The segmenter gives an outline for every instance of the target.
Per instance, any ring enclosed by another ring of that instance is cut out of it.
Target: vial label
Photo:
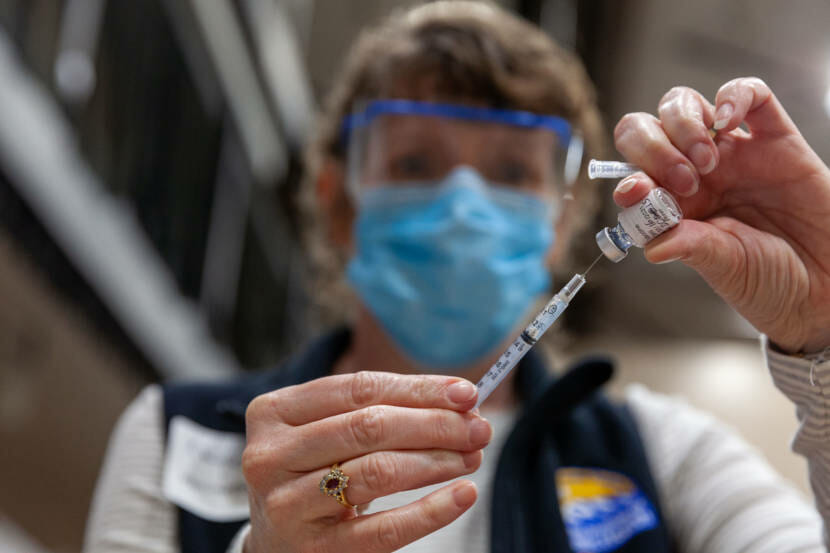
[[[650,241],[667,230],[677,225],[682,218],[682,212],[673,197],[663,189],[657,188],[649,193],[641,202],[622,211],[618,217],[620,224],[636,245],[642,247]]]

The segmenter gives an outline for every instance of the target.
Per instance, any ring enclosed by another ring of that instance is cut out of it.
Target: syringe
[[[588,164],[588,175],[590,180],[599,179],[621,179],[643,170],[636,165],[630,163],[611,160],[603,160],[591,159]],[[717,135],[717,131],[712,127],[709,131],[710,137],[714,139]]]
[[[599,179],[620,179],[631,175],[641,170],[640,168],[633,164],[624,162],[592,159],[588,163],[588,175],[590,180]]]
[[[478,392],[478,398],[475,408],[479,407],[489,396],[555,321],[560,317],[576,294],[586,282],[585,276],[590,270],[603,256],[602,254],[595,259],[584,273],[574,275],[570,281],[558,292],[553,296],[535,318],[511,344],[480,380],[477,384]]]
[[[622,211],[618,217],[619,224],[613,228],[605,228],[596,235],[597,243],[603,253],[593,261],[584,273],[575,275],[562,289],[549,300],[545,307],[513,342],[477,383],[478,398],[475,408],[480,406],[554,322],[559,318],[576,294],[586,282],[585,275],[603,257],[607,257],[616,263],[626,257],[629,248],[633,245],[642,247],[655,237],[678,224],[682,216],[682,212],[673,197],[665,190],[657,187],[638,203]],[[588,168],[589,178],[625,178],[641,169],[633,164],[615,161],[606,161],[591,159]]]

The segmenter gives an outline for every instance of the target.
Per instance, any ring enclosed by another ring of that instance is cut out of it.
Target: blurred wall
[[[142,386],[141,374],[105,341],[99,340],[96,332],[82,316],[53,290],[46,275],[39,273],[31,264],[26,253],[18,249],[5,233],[0,232],[0,404],[0,513],[8,513],[17,525],[52,551],[77,551],[80,545],[90,497],[110,431],[117,415]]]
[[[697,89],[712,102],[719,87],[732,78],[757,75],[769,84],[805,137],[825,162],[830,162],[830,142],[827,138],[830,113],[823,108],[823,97],[830,92],[830,33],[826,32],[830,14],[830,3],[823,0],[806,0],[795,3],[784,3],[773,0],[700,0],[693,3],[658,0],[628,0],[617,23],[618,40],[611,56],[593,70],[607,84],[600,92],[610,130],[624,113],[640,111],[654,113],[663,94],[677,84]],[[656,267],[647,263],[638,251],[618,265],[603,264],[598,267],[605,277],[592,313],[595,331],[601,335],[621,336],[691,338],[754,338],[756,331],[722,302],[694,272],[677,263]],[[608,182],[607,207],[610,215],[617,212],[610,201],[613,182]]]

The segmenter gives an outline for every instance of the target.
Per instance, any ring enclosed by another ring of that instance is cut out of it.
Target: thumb
[[[715,290],[722,294],[731,295],[730,284],[740,273],[739,268],[745,261],[745,250],[743,244],[735,235],[741,231],[735,227],[747,226],[731,218],[721,217],[704,222],[685,218],[674,228],[655,239],[645,247],[645,258],[652,263],[665,263],[678,260],[697,271]]]

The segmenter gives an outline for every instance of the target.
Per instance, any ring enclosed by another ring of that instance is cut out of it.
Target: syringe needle
[[[600,254],[590,265],[582,274],[583,278],[604,256],[604,254]]]

